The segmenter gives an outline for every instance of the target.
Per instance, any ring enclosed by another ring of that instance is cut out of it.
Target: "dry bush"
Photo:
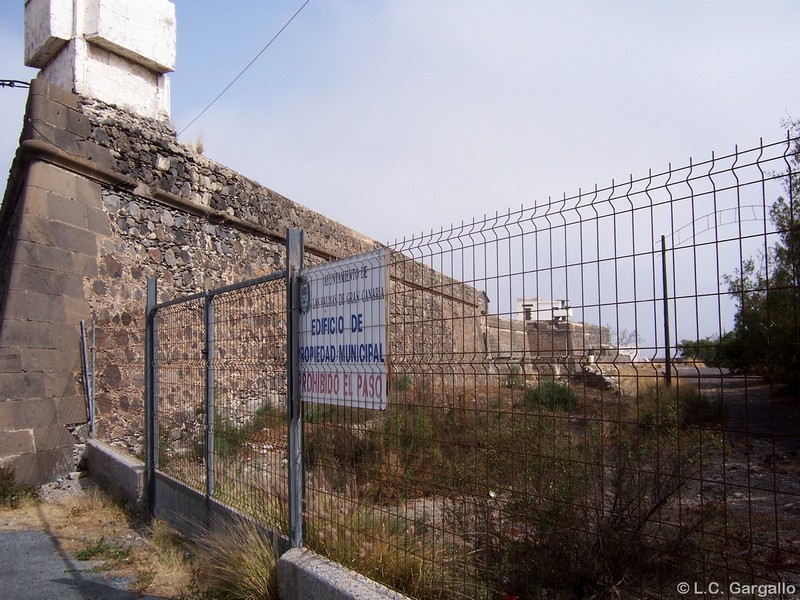
[[[464,578],[464,572],[473,568],[465,546],[454,547],[443,542],[433,529],[415,519],[403,510],[386,510],[363,502],[352,487],[346,486],[344,490],[335,489],[321,476],[314,476],[309,486],[314,492],[309,494],[305,530],[305,545],[319,554],[416,599],[475,598],[487,597],[476,587],[468,591],[469,580]],[[472,578],[473,583],[481,585],[476,579]]]
[[[228,517],[217,520],[196,542],[196,567],[197,583],[202,593],[221,600],[278,600],[276,573],[277,552],[272,538],[261,525],[250,519],[242,517]]]

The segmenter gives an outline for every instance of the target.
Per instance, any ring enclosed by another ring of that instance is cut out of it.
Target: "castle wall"
[[[84,281],[97,273],[96,251],[98,240],[109,235],[108,223],[102,207],[100,186],[63,168],[40,161],[26,161],[18,157],[16,179],[12,176],[0,217],[3,235],[0,292],[3,319],[0,323],[0,462],[13,464],[21,481],[41,482],[70,469],[73,462],[73,436],[70,431],[87,420],[84,396],[79,375],[81,368],[79,322],[91,316],[84,294]],[[42,101],[42,87],[38,86],[29,103],[39,125],[61,122],[64,139],[83,127],[75,97],[56,91],[46,103]]]
[[[83,390],[80,321],[96,319],[96,407],[98,436],[132,453],[142,453],[145,281],[156,276],[161,301],[275,272],[285,267],[285,230],[290,227],[305,230],[307,265],[373,250],[378,243],[227,168],[178,143],[169,126],[96,100],[81,98],[39,78],[32,83],[25,125],[0,214],[3,253],[0,264],[0,463],[13,465],[22,481],[47,481],[71,468],[74,444],[85,441],[86,401]],[[392,313],[397,321],[417,323],[391,338],[396,355],[412,362],[433,358],[440,365],[485,361],[484,327],[476,317],[486,312],[481,293],[399,253],[391,253]]]

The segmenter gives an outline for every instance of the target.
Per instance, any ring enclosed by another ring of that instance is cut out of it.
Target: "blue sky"
[[[223,99],[181,137],[188,142],[202,136],[206,154],[279,192],[384,242],[554,197],[667,167],[708,158],[712,150],[726,152],[783,136],[780,121],[790,115],[800,118],[800,77],[796,77],[797,35],[789,25],[800,21],[800,3],[794,1],[555,2],[452,0],[312,0],[287,30]],[[212,2],[177,0],[178,60],[172,79],[172,117],[177,130],[185,126],[264,45],[302,3],[298,0]],[[0,7],[0,78],[32,78],[36,72],[22,66],[23,0],[8,0]],[[0,90],[0,169],[6,170],[21,127],[25,90]]]

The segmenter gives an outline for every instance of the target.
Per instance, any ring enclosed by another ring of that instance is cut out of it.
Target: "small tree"
[[[800,195],[800,121],[786,123],[794,134],[791,149],[787,156],[788,168],[785,178],[786,197],[779,197],[771,206],[769,214],[778,236],[777,242],[757,257],[743,261],[741,268],[732,275],[725,276],[729,291],[738,303],[732,336],[725,341],[724,365],[740,370],[789,380],[796,388],[800,377],[799,351],[800,347],[800,326],[798,314],[798,277],[800,273],[800,207],[796,201]]]

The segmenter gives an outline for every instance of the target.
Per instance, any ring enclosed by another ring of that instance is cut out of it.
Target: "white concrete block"
[[[170,117],[170,83],[165,73],[174,70],[176,43],[175,6],[170,0],[26,0],[26,64],[42,68],[41,76],[62,88],[129,109],[143,116],[164,120]]]
[[[118,54],[161,74],[174,70],[176,50],[176,21],[174,4],[168,0],[87,0],[84,24],[84,36],[86,40]]]
[[[127,108],[139,114],[156,118],[164,119],[169,117],[169,81],[167,76],[159,75],[151,70],[116,53],[97,47],[92,44],[87,44],[87,54],[82,63],[82,71],[75,83],[75,91],[82,95],[100,99],[106,102]]]
[[[42,68],[49,63],[68,42],[73,34],[73,0],[27,0],[25,4],[24,18],[25,22],[25,52],[24,61],[26,66]]]
[[[70,48],[59,53],[44,66],[41,71],[41,76],[51,83],[69,91],[74,91],[75,54]],[[74,39],[69,44],[74,47],[75,43]]]

